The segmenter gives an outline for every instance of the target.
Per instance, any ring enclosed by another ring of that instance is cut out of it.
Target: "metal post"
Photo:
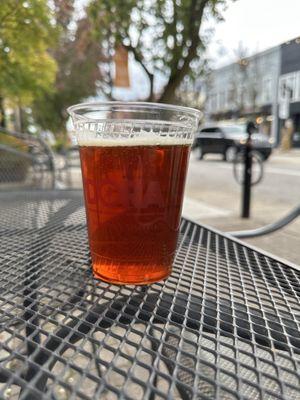
[[[251,134],[255,128],[254,122],[249,122],[247,125],[247,130],[248,136],[247,141],[245,147],[245,156],[244,171],[244,175],[242,195],[242,218],[250,218],[251,193],[252,170],[252,156],[251,152],[252,148]]]

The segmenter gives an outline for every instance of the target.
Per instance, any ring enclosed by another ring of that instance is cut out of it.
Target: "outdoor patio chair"
[[[48,145],[40,138],[28,134],[15,132],[0,127],[0,188],[5,190],[10,189],[25,188],[48,189],[56,187],[56,171],[55,167],[54,156]]]

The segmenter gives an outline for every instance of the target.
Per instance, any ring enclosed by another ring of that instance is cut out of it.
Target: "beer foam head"
[[[117,147],[150,146],[159,146],[182,145],[191,145],[193,139],[193,135],[171,135],[149,134],[149,133],[137,135],[115,135],[100,134],[98,135],[94,133],[81,131],[76,133],[77,142],[79,146],[113,147]]]

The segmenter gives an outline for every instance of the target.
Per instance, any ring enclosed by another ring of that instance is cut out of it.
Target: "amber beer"
[[[94,276],[109,282],[119,283],[148,284],[165,278],[170,274],[177,241],[190,145],[183,142],[176,142],[175,138],[173,143],[163,145],[145,144],[117,145],[108,145],[101,143],[97,145],[80,145],[80,152],[89,236]]]

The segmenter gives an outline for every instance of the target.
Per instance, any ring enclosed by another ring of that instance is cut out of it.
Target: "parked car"
[[[233,161],[237,153],[246,142],[248,135],[244,126],[240,125],[209,125],[201,128],[196,136],[193,147],[198,153],[199,159],[202,159],[204,155],[210,153],[221,154],[224,160],[231,162]],[[264,160],[267,160],[271,153],[274,141],[266,135],[257,132],[252,134],[253,149],[260,154]]]

